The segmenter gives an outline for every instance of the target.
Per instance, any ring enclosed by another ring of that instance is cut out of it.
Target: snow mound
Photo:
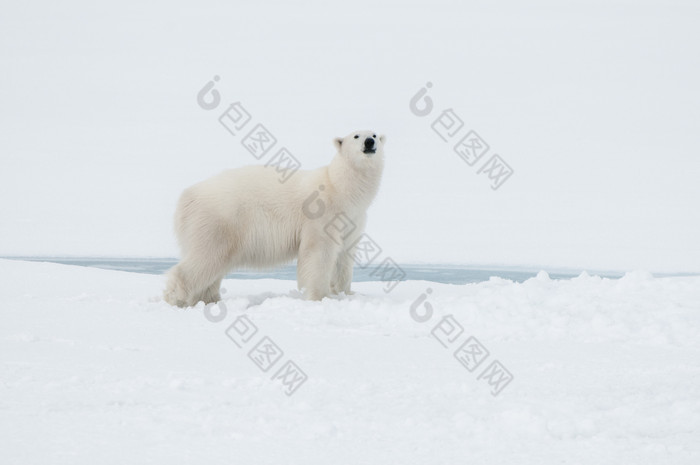
[[[216,306],[177,309],[159,299],[164,277],[51,264],[0,260],[0,430],[2,463],[254,463],[258,464],[461,463],[700,463],[700,277],[657,278],[636,271],[614,281],[584,274],[570,280],[553,280],[543,271],[523,284],[497,278],[477,284],[451,285],[417,281],[402,282],[388,294],[382,282],[357,283],[354,295],[314,302],[303,301],[293,282],[276,280],[225,280],[224,302]]]

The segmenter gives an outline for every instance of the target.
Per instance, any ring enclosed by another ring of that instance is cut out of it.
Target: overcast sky
[[[276,2],[121,2],[111,8],[95,2],[29,1],[4,6],[0,22],[0,255],[78,255],[177,256],[171,216],[181,189],[224,169],[258,163],[240,144],[244,134],[232,135],[217,121],[232,102],[239,102],[252,115],[251,124],[262,123],[307,169],[322,166],[334,156],[332,138],[365,127],[387,135],[385,175],[379,195],[370,210],[367,231],[396,262],[526,265],[618,270],[700,271],[700,157],[700,10],[697,2],[528,2],[527,8],[519,2]],[[488,146],[488,151],[470,166],[453,148],[471,130]],[[210,111],[197,105],[197,93],[215,76],[221,103]],[[488,176],[489,160],[502,160],[514,171],[496,190]],[[421,117],[410,110],[410,100],[428,83],[432,111]],[[444,110],[462,122],[439,135]]]

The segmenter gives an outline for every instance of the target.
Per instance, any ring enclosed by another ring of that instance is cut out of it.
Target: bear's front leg
[[[330,295],[331,278],[336,260],[335,259],[339,250],[338,246],[328,237],[312,232],[309,234],[302,234],[302,239],[300,245],[297,264],[297,273],[298,287],[305,290],[305,295],[308,300],[319,300]]]
[[[353,230],[343,238],[335,238],[335,240],[341,240],[343,243],[342,248],[337,258],[332,281],[331,288],[334,293],[344,292],[347,296],[353,294],[351,287],[353,275],[353,268],[357,251],[357,246],[365,227],[366,219],[366,214],[352,219],[354,226]]]
[[[351,255],[347,250],[342,250],[337,259],[335,266],[333,278],[331,284],[331,291],[336,294],[343,292],[347,295],[352,295],[351,286],[353,274],[353,260]]]

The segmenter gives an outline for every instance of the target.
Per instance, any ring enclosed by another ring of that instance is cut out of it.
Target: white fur
[[[219,287],[224,274],[235,268],[262,269],[289,262],[297,258],[297,277],[299,289],[304,289],[308,299],[317,300],[338,292],[350,293],[353,259],[346,249],[364,232],[366,211],[377,192],[383,168],[383,149],[385,138],[370,131],[357,131],[342,139],[336,138],[334,143],[338,152],[328,166],[308,171],[298,170],[282,184],[274,167],[252,166],[229,170],[186,189],[181,196],[175,214],[175,230],[182,254],[182,260],[168,272],[168,281],[164,295],[166,301],[177,306],[191,306],[200,301],[210,303],[220,300]],[[343,239],[334,228],[325,228],[341,212],[357,226],[351,234]],[[363,153],[365,139],[369,137],[375,140],[376,154]]]

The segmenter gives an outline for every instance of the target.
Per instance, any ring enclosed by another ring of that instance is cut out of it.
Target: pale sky
[[[250,112],[253,124],[261,123],[309,169],[326,164],[334,155],[332,139],[365,127],[387,135],[386,168],[380,193],[370,210],[367,232],[397,262],[526,265],[619,270],[700,271],[700,159],[700,27],[700,6],[695,2],[485,2],[239,2],[123,2],[111,8],[92,2],[34,1],[5,6],[0,21],[0,255],[77,255],[178,256],[171,223],[175,202],[182,189],[224,169],[258,163],[241,145],[243,135],[231,136],[217,120],[230,103],[238,101]],[[490,150],[471,167],[453,151],[454,144],[470,131],[477,131]],[[496,153],[514,172],[496,191],[481,168]],[[464,123],[447,143],[430,126],[448,108]],[[216,74],[222,103],[211,111],[198,107],[196,95]],[[425,117],[410,112],[409,100],[429,81],[433,111]]]

